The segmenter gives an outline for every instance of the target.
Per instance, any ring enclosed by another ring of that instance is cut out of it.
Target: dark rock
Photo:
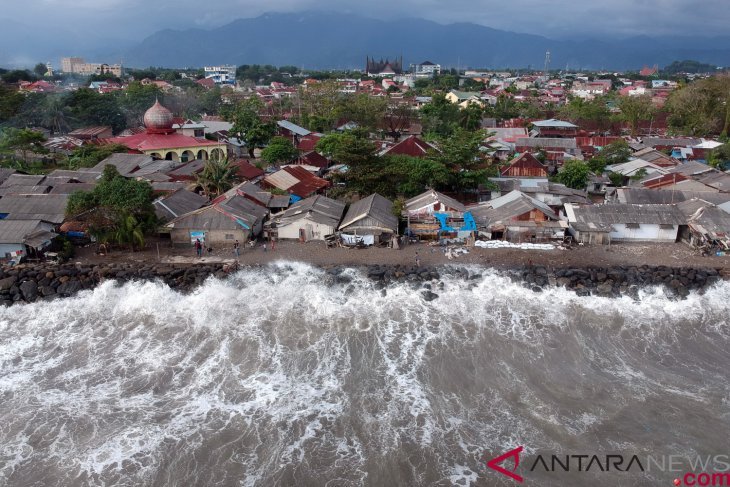
[[[23,296],[26,301],[31,302],[37,298],[38,294],[38,286],[36,282],[32,280],[28,280],[20,284],[19,288]]]
[[[10,290],[17,280],[15,276],[10,276],[0,280],[0,291],[3,291]]]
[[[425,300],[429,302],[434,300],[439,297],[439,295],[430,291],[426,290],[421,293],[424,299]]]

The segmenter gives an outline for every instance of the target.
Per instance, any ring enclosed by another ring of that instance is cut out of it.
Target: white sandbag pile
[[[488,241],[476,241],[475,246],[487,249],[491,249],[508,248],[528,250],[554,250],[555,246],[547,243],[543,244],[533,243],[513,243],[505,241],[493,240]]]

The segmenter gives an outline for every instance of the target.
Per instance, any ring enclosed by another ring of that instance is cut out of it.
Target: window
[[[628,229],[636,229],[640,228],[640,224],[638,223],[626,223],[625,226]]]
[[[672,230],[674,229],[674,225],[672,224],[660,224],[659,227],[661,229],[668,230]]]
[[[226,240],[234,240],[235,238],[234,234],[226,234],[225,237]]]

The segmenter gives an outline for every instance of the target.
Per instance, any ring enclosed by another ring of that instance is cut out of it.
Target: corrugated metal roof
[[[312,132],[287,120],[282,120],[277,122],[278,126],[287,130],[297,135],[304,136],[308,135]]]
[[[127,176],[137,169],[152,163],[153,161],[152,157],[142,154],[137,154],[115,153],[102,161],[92,168],[92,171],[98,172],[102,172],[107,165],[112,165],[116,167],[119,173],[123,176]]]
[[[184,189],[179,189],[168,196],[159,199],[154,202],[155,212],[159,218],[166,220],[172,219],[205,206],[208,202],[208,198]]]
[[[39,230],[41,226],[41,220],[0,220],[0,244],[22,244],[27,236]]]
[[[519,191],[513,191],[500,197],[470,208],[471,213],[477,223],[487,226],[511,221],[515,218],[535,210],[539,211],[546,215],[549,219],[558,220],[558,215],[546,204]]]
[[[516,146],[521,147],[550,148],[577,149],[577,141],[573,138],[559,138],[528,137],[524,138],[519,138],[515,140]]]
[[[405,202],[405,210],[410,213],[415,212],[423,208],[437,203],[441,203],[446,207],[458,212],[465,212],[466,208],[463,204],[452,198],[436,191],[431,189],[410,199]],[[446,211],[445,209],[443,210],[436,210],[439,211]]]
[[[0,199],[0,213],[8,213],[7,219],[18,220],[40,220],[52,223],[63,223],[65,211],[69,195],[59,194],[42,194],[38,195],[17,196],[15,195],[6,196]]]
[[[5,180],[0,186],[0,188],[5,188],[13,186],[19,186],[30,187],[39,185],[45,179],[45,175],[33,175],[15,174],[15,173],[8,176]]]
[[[309,218],[320,223],[336,228],[344,212],[345,204],[321,195],[316,195],[300,201],[296,203],[284,212],[275,217],[274,222],[279,226],[287,225],[302,218]]]
[[[285,191],[287,190],[296,184],[299,183],[299,179],[298,179],[288,172],[282,169],[264,178],[264,181],[268,184],[277,188]]]
[[[577,206],[568,204],[566,210],[570,207],[573,218],[569,214],[570,224],[579,231],[598,231],[611,232],[613,224],[624,224],[628,223],[641,224],[662,224],[681,225],[686,223],[687,219],[675,205],[642,205],[620,204],[609,204],[586,206]]]
[[[566,121],[564,121],[553,119],[546,120],[536,121],[532,123],[535,127],[545,128],[578,128],[578,126]]]
[[[395,233],[398,228],[398,218],[392,212],[393,202],[376,193],[351,204],[339,228],[342,231],[347,231],[348,227],[356,227],[357,222],[365,218],[370,218],[380,223],[382,227],[390,230]]]

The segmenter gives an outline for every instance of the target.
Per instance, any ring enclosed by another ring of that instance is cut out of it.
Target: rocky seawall
[[[174,289],[186,292],[200,285],[210,276],[225,278],[234,270],[229,265],[221,263],[191,264],[109,263],[94,265],[67,263],[62,265],[42,264],[24,264],[0,269],[0,305],[57,299],[71,296],[83,290],[92,289],[105,280],[124,282],[136,280],[160,280]],[[528,266],[505,271],[513,280],[536,292],[552,286],[565,287],[583,296],[592,295],[615,297],[624,295],[637,296],[640,288],[646,286],[665,286],[671,294],[679,298],[686,297],[691,291],[704,289],[721,279],[730,277],[720,270],[712,268],[678,268],[659,266],[624,267],[550,268],[543,266]],[[443,287],[442,277],[449,276],[475,281],[484,277],[492,269],[473,266],[437,266],[419,267],[403,265],[370,265],[356,267],[382,290],[390,283],[408,283],[428,301],[437,299],[439,289]],[[322,284],[337,285],[351,285],[355,278],[347,270],[354,266],[337,265],[323,267],[327,275]]]

